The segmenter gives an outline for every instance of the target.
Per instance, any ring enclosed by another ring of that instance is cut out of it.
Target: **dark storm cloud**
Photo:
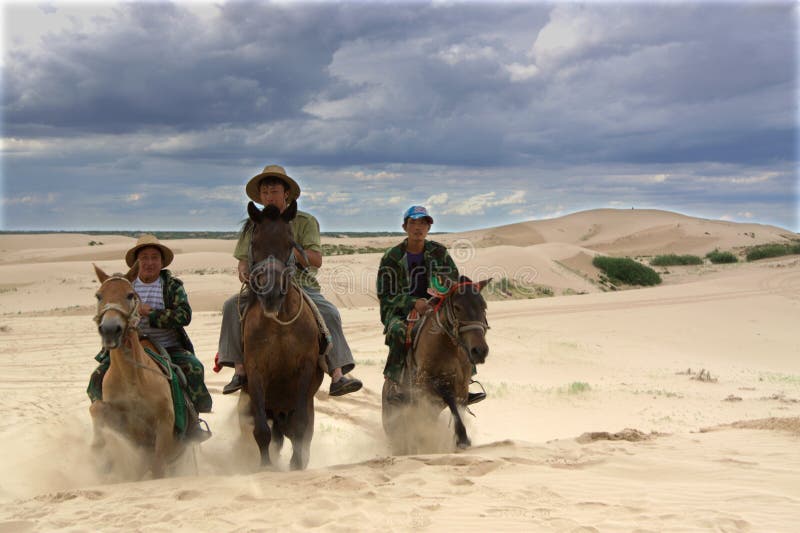
[[[89,190],[111,191],[120,198],[149,198],[150,209],[173,212],[182,210],[180,194],[142,194],[162,183],[198,191],[239,186],[251,173],[272,160],[303,171],[309,185],[327,192],[326,176],[337,176],[339,190],[358,188],[361,202],[373,193],[399,199],[400,191],[426,190],[435,179],[454,180],[477,168],[476,182],[466,194],[481,194],[484,181],[510,179],[487,205],[526,189],[529,199],[546,192],[555,204],[586,205],[581,191],[593,190],[597,203],[620,201],[619,197],[675,201],[709,193],[701,180],[716,162],[739,178],[775,165],[784,172],[796,159],[796,7],[793,3],[615,4],[280,4],[228,2],[201,16],[184,4],[122,3],[87,26],[75,25],[44,33],[37,46],[10,46],[5,52],[3,70],[3,134],[17,143],[4,149],[6,211],[10,220],[20,220],[22,199],[49,198],[77,179]],[[621,165],[638,165],[640,173],[656,175],[682,165],[697,165],[682,178],[653,183],[619,182],[602,177]],[[399,178],[386,180],[373,192],[341,170],[393,168]],[[744,204],[753,191],[743,182],[725,182],[729,196]],[[786,198],[797,196],[787,179],[774,177],[760,186],[787,187]],[[550,209],[530,201],[518,214],[528,216]],[[244,196],[228,192],[207,200],[238,203]],[[84,203],[64,190],[61,197]]]

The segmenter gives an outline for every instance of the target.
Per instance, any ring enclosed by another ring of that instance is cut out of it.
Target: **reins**
[[[296,259],[293,250],[291,251],[288,259],[283,263],[273,255],[271,255],[254,265],[252,257],[252,241],[248,251],[248,261],[251,266],[248,281],[242,284],[237,301],[237,309],[242,327],[244,327],[244,317],[241,305],[241,298],[244,288],[248,287],[256,294],[262,295],[268,293],[272,287],[266,283],[262,285],[258,280],[260,274],[264,272],[273,264],[284,265],[288,272],[281,275],[287,275],[290,280],[286,293],[287,295],[293,285],[299,291],[301,290],[294,278],[294,274],[296,270]],[[283,326],[289,326],[299,319],[302,313],[304,307],[305,299],[300,292],[300,300],[297,312],[294,317],[286,321],[280,320],[277,315],[267,317]],[[296,243],[293,248],[298,248],[305,258],[305,252]]]

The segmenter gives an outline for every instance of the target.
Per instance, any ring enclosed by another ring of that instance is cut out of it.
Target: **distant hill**
[[[776,242],[788,242],[800,239],[800,234],[775,226],[698,218],[667,211],[644,209],[594,209],[571,214],[558,218],[530,221],[481,230],[448,235],[440,239],[448,245],[456,240],[469,240],[476,248],[501,245],[526,246],[548,243],[559,243],[570,244],[612,255],[650,255],[671,253],[688,254],[704,254],[716,248],[731,249]]]

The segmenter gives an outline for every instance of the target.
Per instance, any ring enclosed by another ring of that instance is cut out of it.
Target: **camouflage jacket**
[[[385,327],[384,334],[388,330],[390,323],[397,318],[404,320],[414,305],[417,298],[410,294],[411,282],[406,254],[407,239],[398,245],[388,250],[382,257],[377,278],[377,294],[380,304],[381,320]],[[458,269],[449,254],[445,246],[434,241],[425,240],[423,255],[426,272],[429,279],[433,275],[440,274],[457,282],[459,276]]]
[[[160,273],[163,289],[163,297],[165,309],[153,310],[148,314],[149,323],[152,327],[176,330],[181,341],[182,347],[194,354],[193,346],[184,328],[191,322],[192,312],[182,281],[178,278],[173,276],[169,270],[163,269]]]

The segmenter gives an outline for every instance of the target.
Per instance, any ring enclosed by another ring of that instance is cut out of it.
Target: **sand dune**
[[[463,270],[480,276],[494,269],[535,272],[533,282],[557,288],[556,297],[488,303],[490,357],[477,373],[490,398],[474,407],[466,422],[474,447],[455,453],[446,417],[430,432],[442,438],[429,449],[408,456],[392,456],[380,424],[380,392],[385,351],[372,284],[380,254],[327,257],[321,275],[327,295],[340,304],[344,324],[365,387],[360,393],[336,399],[327,396],[328,378],[317,395],[315,432],[308,471],[288,472],[288,443],[275,470],[260,471],[253,439],[238,428],[237,397],[220,394],[231,372],[210,373],[221,319],[218,307],[224,297],[238,289],[231,257],[232,241],[168,241],[177,251],[174,268],[186,284],[195,313],[188,331],[208,372],[206,378],[215,403],[207,419],[215,435],[177,460],[166,480],[135,479],[143,458],[121,439],[114,439],[103,457],[90,452],[89,402],[84,392],[99,344],[91,314],[95,288],[91,260],[112,271],[124,269],[120,257],[134,239],[102,236],[103,245],[90,247],[86,236],[0,236],[0,346],[4,363],[1,378],[0,531],[168,531],[353,530],[690,531],[794,531],[800,508],[800,368],[796,330],[800,309],[800,258],[793,256],[744,264],[679,268],[661,287],[602,293],[584,277],[594,253],[626,253],[632,241],[639,248],[669,246],[673,216],[654,211],[651,223],[631,225],[626,235],[613,212],[599,218],[597,233],[583,240],[583,217],[567,228],[564,218],[533,223],[542,242],[524,242],[522,228],[485,230],[509,241],[462,248],[456,258]],[[687,239],[728,223],[685,222]],[[677,232],[676,251],[685,252],[698,244],[683,244]],[[734,243],[734,227],[717,241]],[[108,470],[97,469],[105,459],[112,459]],[[561,296],[567,288],[584,295]]]

